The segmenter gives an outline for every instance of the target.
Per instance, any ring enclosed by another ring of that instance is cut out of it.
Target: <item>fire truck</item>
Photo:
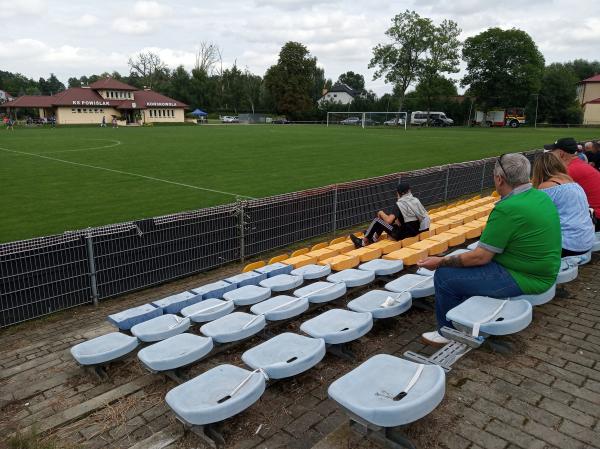
[[[516,128],[526,123],[525,116],[525,109],[518,107],[510,107],[512,108],[498,109],[493,109],[485,113],[482,111],[476,111],[474,122],[477,125],[500,127],[508,126],[512,128]]]

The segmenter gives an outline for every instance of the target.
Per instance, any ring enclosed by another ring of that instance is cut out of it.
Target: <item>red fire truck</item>
[[[474,123],[477,125],[483,125],[499,127],[509,126],[513,128],[516,128],[526,123],[525,114],[525,109],[520,107],[510,107],[512,108],[498,109],[493,109],[485,113],[482,111],[476,111]]]

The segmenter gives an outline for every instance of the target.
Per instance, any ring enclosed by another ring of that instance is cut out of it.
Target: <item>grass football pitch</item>
[[[94,226],[138,219],[232,202],[237,195],[257,198],[345,181],[455,162],[467,161],[508,152],[537,148],[562,136],[572,136],[578,139],[596,138],[600,132],[592,129],[470,129],[464,128],[399,130],[395,129],[363,129],[356,127],[329,127],[313,125],[228,125],[224,126],[180,126],[144,128],[78,128],[32,129],[16,128],[14,133],[0,128],[0,241],[4,242]]]

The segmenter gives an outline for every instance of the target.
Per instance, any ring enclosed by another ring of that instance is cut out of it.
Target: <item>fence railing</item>
[[[140,289],[210,269],[301,241],[367,222],[376,212],[394,201],[397,182],[409,182],[413,192],[425,206],[480,192],[493,186],[492,174],[495,158],[480,160],[397,173],[260,199],[239,201],[235,203],[137,221],[68,232],[58,235],[0,244],[0,328],[62,310]],[[524,153],[531,159],[540,150]]]

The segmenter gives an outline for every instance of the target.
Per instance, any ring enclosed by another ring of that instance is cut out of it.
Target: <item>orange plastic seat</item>
[[[305,255],[298,255],[300,256],[291,257],[281,262],[285,264],[291,265],[295,268],[299,268],[309,264],[313,264],[317,263],[317,257],[312,257]]]
[[[360,261],[358,256],[349,256],[345,254],[341,254],[330,258],[322,260],[318,262],[318,264],[325,265],[330,265],[333,271],[340,271],[346,269],[353,268],[359,265]]]
[[[380,258],[382,255],[382,249],[374,248],[370,245],[365,247],[360,248],[350,251],[345,255],[352,256],[357,256],[360,262],[368,262],[368,261]]]
[[[481,234],[485,225],[483,223],[476,221],[472,221],[467,224],[463,225],[466,231],[465,234],[466,239],[471,239],[479,237]],[[459,228],[454,228],[457,229]]]
[[[436,224],[444,226],[448,226],[448,228],[453,228],[461,225],[463,220],[459,219],[448,218],[448,219],[441,220],[435,223]]]
[[[407,247],[413,244],[413,243],[417,243],[419,241],[419,237],[417,234],[417,236],[405,238],[406,239],[401,240],[402,246],[403,247]]]
[[[294,257],[298,256],[303,255],[309,252],[309,248],[302,248],[292,252],[292,253],[290,257]]]
[[[426,239],[418,242],[408,247],[408,248],[412,249],[421,250],[426,250],[429,256],[433,255],[437,255],[442,253],[448,249],[448,243],[439,241],[431,240]]]
[[[419,234],[419,238],[420,240],[424,240],[434,235],[435,235],[435,230],[433,230],[429,229],[428,231],[424,231]]]
[[[402,242],[389,239],[387,240],[379,241],[370,245],[369,244],[369,248],[376,248],[381,250],[384,255],[402,248]]]
[[[272,264],[275,263],[280,262],[289,258],[291,256],[287,254],[280,254],[282,255],[275,256],[270,259],[269,258],[268,264]]]
[[[311,248],[311,251],[319,250],[320,249],[325,248],[330,245],[329,244],[328,242],[322,242],[315,245]]]
[[[447,238],[448,247],[452,247],[460,245],[464,243],[466,239],[465,232],[461,232],[453,233],[451,228],[450,230],[435,236],[430,239],[442,239],[442,240]]]
[[[351,240],[346,240],[340,243],[333,244],[328,247],[330,250],[334,250],[341,254],[346,253],[354,249],[355,249],[355,247]]]
[[[429,230],[434,232],[434,235],[444,232],[450,228],[450,226],[446,224],[447,225],[445,225],[438,223],[433,223],[429,225]]]
[[[428,251],[409,248],[402,248],[384,256],[383,258],[389,260],[402,260],[404,265],[407,266],[416,264],[418,261],[428,256]]]
[[[246,265],[243,269],[242,271],[243,273],[255,270],[256,269],[264,267],[266,265],[265,261],[258,261]]]
[[[311,257],[316,257],[317,261],[329,258],[339,254],[339,252],[328,247],[324,247],[326,248],[317,249],[309,252],[304,255]]]
[[[343,236],[334,239],[330,242],[329,246],[344,242],[348,240],[348,238],[347,236]]]

